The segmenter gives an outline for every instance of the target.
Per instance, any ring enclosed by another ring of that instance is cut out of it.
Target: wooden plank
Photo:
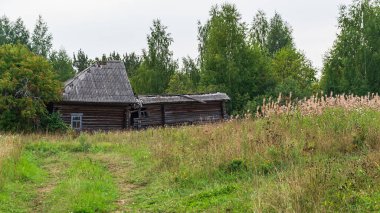
[[[55,104],[54,109],[60,113],[62,119],[69,125],[71,125],[71,113],[83,113],[82,122],[82,130],[120,130],[126,128],[126,112],[128,111],[128,107],[121,105],[112,106],[110,105],[87,105],[75,104],[71,105],[67,104]]]
[[[161,115],[162,119],[161,124],[162,122],[162,126],[164,126],[166,122],[165,119],[165,105],[163,104],[161,104]]]

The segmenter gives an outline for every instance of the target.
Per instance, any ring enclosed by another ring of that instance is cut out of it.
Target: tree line
[[[179,61],[174,58],[170,46],[174,41],[166,26],[162,24],[160,20],[154,20],[150,32],[147,36],[147,48],[143,50],[141,56],[134,53],[121,54],[113,52],[108,55],[104,54],[92,60],[80,49],[74,56],[75,65],[79,71],[95,62],[103,62],[109,60],[120,60],[124,61],[134,91],[138,94],[169,94],[192,93],[225,92],[232,98],[229,107],[229,111],[236,114],[258,106],[264,96],[275,96],[282,92],[288,94],[292,92],[294,97],[303,97],[311,95],[315,90],[317,82],[315,76],[316,70],[302,52],[296,49],[294,42],[290,25],[277,13],[269,19],[263,11],[258,11],[250,25],[241,21],[241,15],[233,3],[213,6],[210,11],[209,18],[205,23],[198,23],[198,54],[197,58],[186,57],[182,58],[181,68]]]
[[[62,83],[94,63],[103,63],[109,60],[123,60],[135,94],[170,94],[224,92],[230,95],[229,112],[235,114],[256,110],[264,97],[274,97],[281,93],[285,95],[292,93],[291,97],[300,99],[321,91],[328,93],[351,93],[361,95],[370,92],[379,92],[380,77],[379,73],[380,57],[380,0],[353,0],[352,4],[343,6],[339,9],[338,28],[339,32],[332,48],[326,52],[321,80],[316,79],[316,69],[302,51],[296,48],[292,33],[292,28],[277,11],[272,17],[268,17],[264,11],[258,11],[253,17],[250,23],[243,22],[240,13],[234,4],[215,5],[210,10],[208,20],[204,23],[198,22],[198,54],[196,58],[185,57],[180,60],[174,58],[171,46],[175,42],[168,29],[159,19],[154,20],[147,38],[147,47],[143,49],[141,55],[133,52],[119,53],[114,51],[92,59],[80,48],[71,58],[64,49],[52,50],[52,35],[48,30],[48,24],[39,15],[32,33],[27,30],[21,18],[13,21],[4,16],[0,20],[0,94],[0,117],[4,124],[22,119],[26,119],[35,126],[41,125],[41,114],[45,114],[46,103],[59,99]],[[45,81],[44,89],[40,89],[42,83],[37,79],[31,80],[30,72]],[[29,122],[20,122],[19,127]],[[53,119],[45,116],[47,120]],[[3,129],[0,121],[0,129]]]

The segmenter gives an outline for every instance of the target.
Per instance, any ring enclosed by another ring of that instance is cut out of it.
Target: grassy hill
[[[341,108],[327,109],[320,115],[305,116],[298,113],[258,119],[249,118],[208,125],[152,129],[141,131],[85,134],[49,135],[0,135],[0,212],[63,212],[160,211],[168,212],[199,211],[218,212],[222,211],[243,212],[263,211],[270,212],[371,211],[380,211],[380,112],[376,110],[357,109],[349,111]]]

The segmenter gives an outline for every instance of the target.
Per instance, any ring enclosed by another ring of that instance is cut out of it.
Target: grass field
[[[173,212],[196,211],[219,212],[223,211],[242,212],[316,212],[336,211],[341,212],[380,211],[380,111],[361,109],[348,111],[340,108],[326,110],[323,114],[306,116],[298,114],[274,116],[269,118],[232,120],[224,123],[173,128],[150,129],[142,131],[87,134],[47,135],[1,135],[0,140],[0,212],[101,212],[124,211]]]

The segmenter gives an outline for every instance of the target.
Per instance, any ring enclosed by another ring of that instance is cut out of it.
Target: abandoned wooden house
[[[109,61],[103,65],[93,65],[79,73],[73,78],[67,81],[64,86],[63,99],[59,102],[53,104],[53,111],[58,112],[63,120],[74,129],[81,130],[118,130],[132,128],[142,128],[152,126],[181,124],[184,123],[199,123],[206,122],[217,121],[227,118],[225,103],[229,98],[226,94],[222,93],[191,95],[168,95],[146,96],[135,96],[127,75],[124,64],[119,61]]]
[[[167,125],[172,125],[184,123],[190,124],[195,123],[210,122],[222,120],[227,118],[225,103],[230,98],[224,93],[216,93],[212,94],[184,95],[168,95],[146,96],[138,96],[138,100],[140,101],[142,106],[139,110],[139,116],[137,119],[135,114],[130,118],[134,120],[134,125],[139,128],[148,126]]]

